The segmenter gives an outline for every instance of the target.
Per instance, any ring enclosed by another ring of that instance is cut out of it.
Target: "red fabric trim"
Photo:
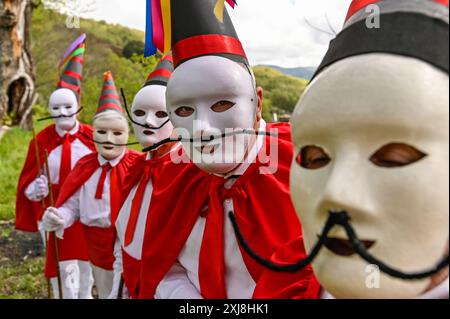
[[[347,22],[355,13],[367,6],[371,4],[373,4],[378,2],[381,0],[353,0],[348,11],[345,21]]]
[[[116,91],[116,87],[113,85],[107,85],[103,87],[103,91],[109,90],[113,90]]]
[[[434,1],[443,5],[449,7],[449,0],[434,0]]]
[[[67,71],[64,71],[64,75],[67,75],[75,78],[79,80],[81,80],[82,77],[81,74],[79,74],[75,72],[69,70],[65,70]]]
[[[114,99],[119,100],[119,97],[115,94],[107,94],[103,95],[100,99],[100,100],[104,100],[105,99],[110,98]]]
[[[153,71],[149,76],[147,80],[150,80],[155,77],[162,76],[160,77],[170,78],[170,77],[172,73],[170,70],[164,69],[158,69],[154,71]]]
[[[97,114],[107,109],[113,109],[118,111],[122,113],[123,113],[123,111],[121,107],[115,104],[111,103],[107,103],[98,108],[97,113]]]
[[[176,43],[173,49],[173,55],[175,68],[181,61],[196,57],[211,54],[234,54],[246,58],[246,55],[241,43],[238,39],[229,36],[213,34],[214,35],[203,35],[191,37]]]
[[[60,81],[59,81],[57,85],[58,87],[62,87],[67,88],[74,91],[78,93],[80,93],[80,87],[77,86],[66,82],[62,80]]]
[[[84,62],[84,59],[78,56],[74,57],[70,60],[73,61],[77,62],[81,64],[85,63]]]

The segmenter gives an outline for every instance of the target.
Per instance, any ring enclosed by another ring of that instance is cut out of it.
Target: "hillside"
[[[271,65],[266,66],[269,67],[279,71],[283,73],[284,74],[288,75],[302,79],[311,80],[317,68],[315,67],[305,67],[289,68],[285,68],[277,66]]]
[[[34,12],[31,33],[32,53],[36,66],[36,76],[39,98],[36,112],[40,113],[44,112],[48,101],[48,97],[54,89],[57,78],[57,71],[55,67],[69,45],[78,35],[84,32],[87,34],[87,46],[82,97],[82,104],[85,110],[80,116],[83,121],[89,122],[95,110],[100,92],[103,72],[111,70],[118,86],[124,88],[130,101],[148,74],[153,68],[156,62],[155,58],[144,59],[142,55],[144,44],[144,33],[138,30],[134,30],[118,25],[113,25],[98,21],[81,19],[81,29],[69,29],[65,27],[65,16],[50,10],[39,8]],[[286,76],[267,67],[255,67],[257,83],[265,89],[264,115],[266,120],[272,120],[272,112],[285,111],[291,112],[304,88],[305,83],[295,78]],[[137,53],[129,59],[123,55],[125,50],[130,55],[130,51]]]
[[[103,73],[109,69],[113,72],[117,86],[124,88],[130,102],[149,72],[153,69],[156,63],[156,58],[144,59],[142,55],[144,33],[137,30],[132,30],[122,26],[89,20],[81,20],[81,29],[69,29],[65,27],[65,16],[49,10],[39,8],[34,11],[31,31],[32,53],[36,68],[36,78],[39,97],[38,102],[34,109],[34,119],[45,114],[49,96],[54,89],[57,79],[56,65],[71,42],[83,32],[87,34],[87,50],[85,63],[82,102],[84,110],[81,114],[81,120],[90,123],[96,109],[102,85]],[[32,137],[32,133],[13,127],[5,133],[0,143],[0,186],[2,190],[0,194],[0,283],[0,298],[46,298],[45,282],[42,276],[43,260],[39,236],[13,231],[13,225],[17,180],[26,155],[28,144]],[[290,114],[306,85],[306,81],[284,75],[280,72],[268,67],[254,67],[258,85],[264,87],[264,118],[271,121],[273,112]],[[38,132],[50,122],[35,123]]]

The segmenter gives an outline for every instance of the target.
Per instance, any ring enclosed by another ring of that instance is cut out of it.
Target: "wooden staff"
[[[39,147],[34,126],[33,125],[32,130],[36,157],[37,171],[37,177],[41,176],[40,175],[40,171],[41,167],[39,152]],[[52,299],[51,288],[50,279],[46,277],[47,287],[47,293],[48,299]],[[46,208],[45,199],[41,199],[41,205],[44,212]],[[44,250],[45,257],[47,254],[47,245],[45,245]],[[45,237],[45,241],[47,241],[47,233],[46,231],[44,235]]]
[[[57,241],[56,232],[52,232],[53,234],[54,235],[49,237],[53,237],[53,246],[54,257],[56,265],[57,275],[58,289],[59,295],[59,299],[63,299],[62,292],[62,284],[60,272],[59,261],[58,245]],[[50,206],[54,208],[54,201],[52,189],[52,184],[51,184],[49,167],[48,158],[48,153],[46,149],[45,152],[45,169],[48,181],[49,194],[50,198]]]

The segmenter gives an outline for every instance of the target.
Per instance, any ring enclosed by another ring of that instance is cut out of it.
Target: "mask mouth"
[[[270,270],[277,272],[296,272],[306,267],[314,261],[324,246],[334,252],[341,254],[348,254],[351,250],[369,264],[377,266],[380,271],[394,278],[411,281],[429,278],[449,266],[449,256],[444,256],[437,264],[430,268],[422,271],[412,272],[405,272],[395,268],[380,260],[374,256],[368,251],[375,243],[374,241],[360,240],[350,222],[351,220],[350,215],[345,211],[338,211],[330,210],[329,215],[317,242],[312,248],[308,256],[296,263],[284,265],[276,264],[269,260],[262,257],[253,250],[243,236],[233,212],[229,212],[228,216],[232,224],[237,239],[240,245],[251,258],[261,265]],[[327,236],[335,226],[343,227],[349,240],[338,239],[337,241]],[[348,242],[352,246],[349,250]]]
[[[278,134],[265,131],[258,131],[252,130],[245,129],[237,131],[224,133],[218,135],[204,136],[196,138],[186,138],[182,136],[179,136],[175,138],[168,138],[161,141],[153,145],[142,150],[142,152],[150,152],[158,148],[163,145],[174,142],[195,143],[209,143],[215,140],[221,140],[226,137],[230,136],[245,135],[253,135],[257,136],[261,135],[265,136],[278,137]],[[221,146],[221,141],[214,145]]]
[[[111,147],[118,146],[118,147],[125,146],[131,146],[140,144],[138,142],[134,142],[130,143],[121,144],[110,142],[101,142],[94,139],[88,135],[82,132],[78,132],[82,135],[89,140],[95,143],[96,144],[104,146],[113,146]]]
[[[196,150],[201,153],[204,154],[209,155],[207,154],[211,155],[215,153],[219,147],[219,144],[215,144],[217,145],[205,145],[197,147],[195,147]]]
[[[134,120],[133,119],[129,110],[126,97],[124,91],[122,87],[121,89],[121,93],[124,106],[128,117],[131,122],[132,123],[143,128],[151,130],[157,130],[161,129],[167,124],[170,122],[170,119],[168,119],[158,127],[154,127],[150,126],[147,124],[140,123]]]
[[[150,136],[155,134],[156,133],[150,130],[144,130],[143,133],[145,135]]]
[[[114,149],[114,145],[110,144],[104,144],[103,147],[104,149],[109,150],[113,150]]]
[[[83,107],[80,107],[76,112],[69,115],[68,115],[50,116],[39,119],[36,121],[39,122],[53,119],[66,118],[70,118],[79,114],[83,109]]]
[[[339,238],[330,237],[326,237],[324,244],[327,249],[335,254],[339,256],[345,257],[349,257],[358,254],[353,247],[352,243],[350,240]],[[361,244],[368,250],[375,244],[375,241],[369,240],[360,240]],[[320,235],[316,236],[320,239]]]

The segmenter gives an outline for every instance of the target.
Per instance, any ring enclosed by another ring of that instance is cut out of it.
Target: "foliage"
[[[308,81],[285,75],[278,71],[268,67],[257,66],[253,68],[255,74],[257,85],[261,86],[264,90],[263,109],[263,115],[266,120],[271,120],[273,117],[273,113],[280,115],[286,114],[290,115],[294,109],[296,104],[306,88]]]

